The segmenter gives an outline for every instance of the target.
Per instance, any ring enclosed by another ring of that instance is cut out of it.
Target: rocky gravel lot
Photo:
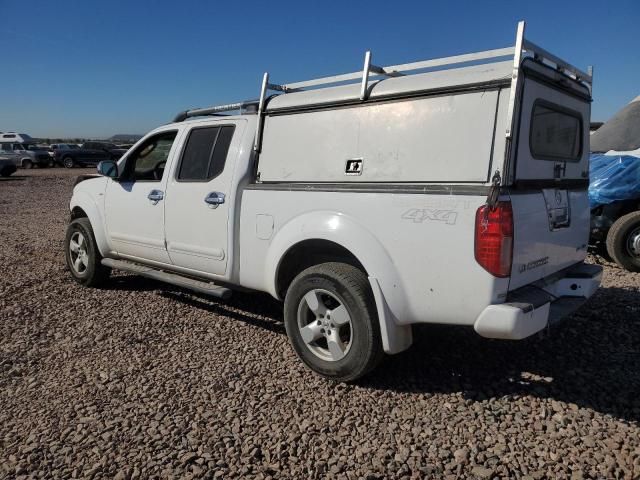
[[[18,172],[7,180],[0,179],[0,476],[7,478],[336,478],[640,478],[640,277],[606,264],[604,286],[586,307],[544,337],[515,343],[485,340],[466,328],[423,327],[415,330],[416,343],[409,351],[389,359],[369,377],[353,385],[329,383],[308,372],[296,358],[285,337],[280,305],[265,295],[235,294],[229,302],[216,301],[130,275],[116,274],[107,289],[84,289],[72,282],[63,265],[62,244],[73,180],[82,170],[47,169]]]

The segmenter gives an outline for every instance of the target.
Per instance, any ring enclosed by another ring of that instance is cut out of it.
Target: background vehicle
[[[293,348],[305,364],[319,375],[338,380],[353,380],[371,371],[384,355],[402,351],[412,345],[412,323],[436,323],[472,326],[483,337],[518,340],[535,334],[579,307],[599,286],[602,267],[585,264],[589,228],[588,179],[591,76],[525,40],[523,22],[519,25],[515,47],[389,67],[372,66],[369,51],[361,72],[285,85],[272,85],[265,73],[259,100],[187,111],[144,137],[119,162],[105,160],[97,167],[102,176],[78,179],[70,204],[71,216],[65,243],[65,257],[73,279],[86,286],[100,284],[114,267],[224,299],[234,286],[267,292],[284,302],[285,327]],[[415,74],[436,65],[442,70]],[[357,83],[340,86],[328,85],[351,80]],[[285,93],[269,97],[268,89]],[[220,114],[240,110],[239,116]]]
[[[92,141],[90,142],[85,142],[80,148],[99,150],[107,151],[111,154],[113,159],[119,159],[127,150],[127,148],[122,148],[110,142],[102,142]]]
[[[621,267],[633,272],[640,272],[640,96],[634,99],[595,132],[591,138],[592,160],[590,174],[591,233],[590,244],[594,252],[614,261]]]
[[[51,144],[48,149],[49,155],[53,158],[55,159],[55,154],[56,150],[72,150],[79,149],[79,146],[75,144],[71,144],[61,143],[59,144]]]
[[[0,135],[0,155],[10,159],[19,167],[28,169],[34,166],[47,167],[53,166],[53,161],[50,157],[46,149],[37,145],[34,139],[27,134],[21,133],[8,132]]]
[[[120,158],[127,150],[117,148],[114,144],[106,142],[85,142],[82,146],[73,148],[69,144],[67,149],[59,148],[55,149],[55,162],[67,168],[71,168],[75,166],[80,166],[97,165],[100,161],[109,159],[116,160]]]
[[[12,174],[16,172],[17,168],[15,162],[5,157],[0,157],[0,176],[4,177],[8,177]]]

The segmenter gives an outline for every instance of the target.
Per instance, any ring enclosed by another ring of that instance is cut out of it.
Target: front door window
[[[161,181],[163,176],[169,154],[176,137],[176,131],[164,132],[148,139],[133,152],[127,159],[126,169],[124,173],[124,179],[131,181],[146,181],[157,182]]]

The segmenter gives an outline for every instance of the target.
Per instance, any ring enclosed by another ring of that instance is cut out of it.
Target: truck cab
[[[224,299],[236,288],[263,291],[284,302],[285,326],[294,351],[311,370],[330,379],[348,381],[369,373],[385,355],[406,350],[412,343],[412,325],[420,323],[467,325],[484,337],[517,340],[539,333],[583,304],[599,287],[602,267],[585,264],[589,230],[588,165],[591,77],[526,40],[522,22],[513,48],[386,67],[373,65],[368,51],[362,72],[282,85],[270,83],[268,73],[264,76],[259,100],[181,112],[174,121],[147,134],[119,160],[104,160],[98,166],[99,176],[80,177],[70,203],[71,219],[65,241],[65,254],[72,277],[82,285],[97,286],[116,268]]]

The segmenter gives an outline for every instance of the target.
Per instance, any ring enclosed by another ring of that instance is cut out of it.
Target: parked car
[[[591,138],[591,159],[589,196],[592,209],[591,246],[594,252],[614,261],[621,267],[633,272],[640,272],[640,95],[626,105],[596,131]]]
[[[82,146],[75,148],[71,147],[67,149],[57,148],[54,154],[56,163],[62,165],[67,168],[72,168],[75,166],[82,166],[97,165],[100,161],[109,159],[116,160],[120,158],[127,150],[119,149],[113,144],[106,142],[85,142]]]
[[[0,135],[0,155],[10,159],[19,167],[29,169],[34,166],[47,167],[53,166],[53,162],[48,153],[47,150],[37,145],[32,137],[26,134],[22,133],[7,132]]]
[[[118,159],[127,152],[127,148],[122,148],[112,143],[108,142],[98,142],[94,141],[84,143],[81,148],[91,149],[98,150],[103,150],[108,152],[112,155],[113,159]]]
[[[71,219],[65,238],[65,257],[71,276],[83,286],[100,285],[114,267],[220,298],[228,298],[233,288],[263,291],[284,302],[284,321],[288,337],[299,358],[316,374],[347,382],[368,373],[386,354],[398,353],[412,345],[412,324],[433,323],[470,326],[483,337],[518,340],[540,332],[584,303],[600,286],[601,266],[585,264],[589,231],[588,177],[591,76],[528,42],[521,23],[515,47],[385,68],[371,65],[368,51],[362,72],[286,85],[273,85],[265,73],[260,100],[183,112],[171,123],[149,133],[119,161],[105,160],[98,165],[99,176],[79,177],[70,202]],[[341,86],[327,86],[338,79],[359,82]],[[483,64],[455,68],[458,62],[475,61]],[[442,70],[414,73],[434,65]],[[240,115],[219,116],[238,108]],[[267,90],[284,92],[272,97]]]
[[[591,227],[590,246],[593,252],[615,262],[621,267],[632,272],[640,272],[640,150],[634,155],[602,154],[592,154],[590,174],[591,183],[589,191],[591,210]]]
[[[6,157],[0,157],[0,176],[4,177],[8,177],[17,171],[17,167],[14,161]]]
[[[48,149],[49,155],[53,158],[55,159],[55,154],[56,150],[74,150],[79,149],[79,146],[75,144],[61,143],[57,144],[51,144]]]

